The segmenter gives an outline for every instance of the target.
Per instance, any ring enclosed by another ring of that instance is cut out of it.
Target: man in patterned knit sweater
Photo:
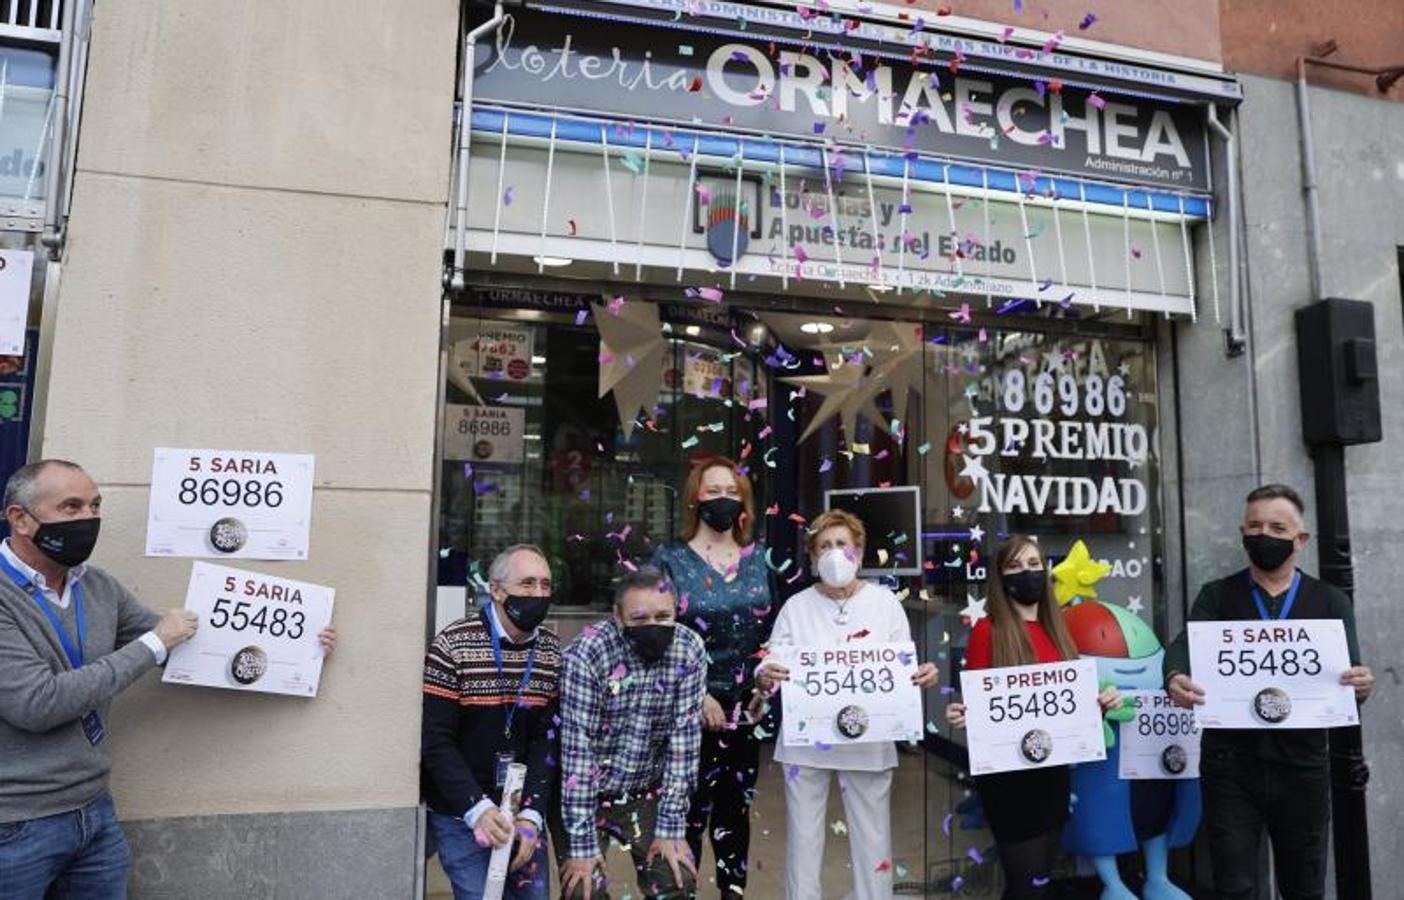
[[[482,896],[492,851],[516,841],[503,896],[512,900],[545,900],[548,876],[543,819],[554,774],[560,652],[558,636],[541,626],[549,610],[552,590],[550,567],[540,548],[521,543],[499,553],[488,569],[492,603],[447,626],[436,637],[426,655],[422,728],[422,790],[429,809],[429,826],[457,900],[476,900]],[[500,811],[506,768],[512,762],[525,763],[528,772],[514,822]]]

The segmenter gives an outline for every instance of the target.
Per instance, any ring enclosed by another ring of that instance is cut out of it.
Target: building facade
[[[795,4],[622,0],[544,4],[227,3],[132,2],[48,6],[8,25],[0,171],[9,216],[1,250],[34,251],[21,363],[0,380],[0,452],[79,460],[104,487],[108,522],[97,558],[156,608],[181,604],[190,564],[143,554],[154,447],[202,447],[316,453],[311,549],[306,562],[250,564],[258,570],[336,587],[341,646],[311,702],[143,682],[119,700],[113,721],[114,790],[136,852],[133,896],[404,897],[426,890],[418,769],[420,671],[426,638],[472,607],[496,549],[526,539],[546,548],[559,589],[554,626],[566,638],[605,612],[610,574],[677,534],[687,467],[714,453],[740,459],[755,479],[764,553],[788,593],[808,582],[803,526],[830,503],[859,502],[872,527],[869,568],[902,591],[915,636],[951,685],[999,537],[1028,531],[1055,557],[1080,539],[1113,567],[1098,593],[1169,638],[1202,584],[1242,566],[1237,530],[1243,494],[1263,481],[1287,481],[1312,498],[1315,476],[1303,434],[1294,310],[1329,295],[1373,304],[1384,440],[1345,451],[1360,640],[1382,684],[1363,716],[1370,845],[1379,895],[1402,858],[1393,785],[1404,772],[1400,701],[1390,660],[1398,617],[1385,602],[1399,535],[1388,506],[1402,485],[1388,454],[1400,444],[1404,127],[1400,90],[1310,68],[1305,142],[1290,62],[1330,36],[1362,68],[1392,63],[1366,23],[1315,36],[1301,18],[1205,0],[1130,13],[1120,4]],[[903,757],[898,786],[919,798],[893,852],[907,890],[935,895],[995,886],[967,853],[989,839],[967,816],[962,743],[938,726]],[[1305,146],[1315,149],[1317,239],[1302,195]],[[1206,856],[1191,847],[1174,861],[1182,882],[1204,884]],[[1283,31],[1254,42],[1248,21],[1277,14]],[[926,716],[941,724],[945,692],[931,691]]]

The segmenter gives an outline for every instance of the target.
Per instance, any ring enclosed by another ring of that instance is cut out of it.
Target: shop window
[[[439,527],[439,584],[481,588],[490,558],[502,547],[527,540],[542,547],[551,559],[559,606],[603,610],[608,606],[612,580],[623,564],[649,558],[655,545],[676,536],[681,520],[682,486],[691,465],[711,455],[729,455],[751,466],[758,504],[765,504],[767,469],[754,451],[766,422],[767,375],[755,352],[738,350],[732,339],[691,324],[669,325],[661,336],[663,359],[656,403],[640,414],[626,436],[613,396],[599,397],[602,340],[587,316],[542,324],[533,311],[466,311],[450,325],[450,344],[459,350],[451,359],[444,430],[444,462]]]

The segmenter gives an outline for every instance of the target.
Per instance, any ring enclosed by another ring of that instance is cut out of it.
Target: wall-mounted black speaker
[[[1304,439],[1309,445],[1347,445],[1377,442],[1382,439],[1381,407],[1378,378],[1373,305],[1367,302],[1330,297],[1300,309],[1295,314],[1299,356],[1299,376]]]

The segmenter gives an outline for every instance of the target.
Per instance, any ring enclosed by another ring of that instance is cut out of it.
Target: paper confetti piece
[[[645,162],[641,154],[636,151],[629,151],[619,160],[623,166],[635,175],[640,175],[644,172]]]
[[[512,194],[515,186],[509,186],[504,189],[503,198],[503,206],[512,206],[513,198]]]
[[[1086,30],[1092,26],[1097,21],[1097,17],[1095,14],[1088,12],[1078,25],[1079,30]]]
[[[949,837],[951,833],[951,824],[954,818],[954,813],[947,813],[942,822],[941,828],[944,834]]]
[[[979,849],[975,847],[970,847],[967,851],[967,856],[978,865],[984,864],[985,859]]]
[[[575,325],[580,326],[584,324],[588,317],[589,313],[588,309],[582,309],[577,312],[575,319]]]
[[[724,298],[724,294],[722,290],[714,287],[702,287],[696,289],[698,296],[709,302],[718,304],[722,302]]]
[[[1106,101],[1094,92],[1087,97],[1087,102],[1099,110],[1105,109]]]

